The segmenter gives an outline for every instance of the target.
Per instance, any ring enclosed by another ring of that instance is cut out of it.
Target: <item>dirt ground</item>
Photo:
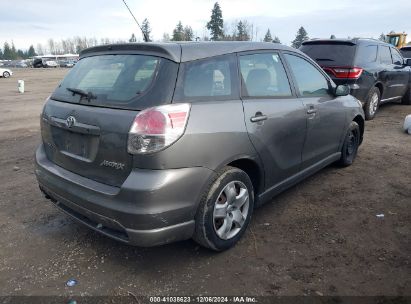
[[[411,113],[411,107],[394,104],[383,106],[375,120],[366,123],[365,139],[355,163],[347,168],[329,167],[275,198],[272,202],[256,210],[249,230],[237,246],[229,251],[217,254],[201,248],[191,240],[155,248],[139,248],[123,245],[98,234],[75,222],[52,206],[39,192],[33,172],[33,154],[40,141],[39,126],[39,114],[45,99],[66,73],[65,69],[16,70],[12,78],[0,80],[0,295],[127,295],[129,291],[136,295],[342,295],[411,295],[411,136],[402,132],[404,116]],[[26,94],[17,93],[17,79],[25,79]],[[75,287],[66,287],[65,282],[71,278],[79,280]],[[376,214],[385,214],[382,219]]]

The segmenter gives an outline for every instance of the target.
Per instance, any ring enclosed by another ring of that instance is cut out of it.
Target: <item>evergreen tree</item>
[[[303,42],[309,40],[308,34],[304,28],[305,27],[300,27],[298,31],[297,32],[296,37],[292,42],[292,47],[296,48],[297,49],[300,47]]]
[[[330,39],[336,39],[336,37],[333,33],[330,37]]]
[[[240,20],[237,25],[237,35],[236,40],[239,41],[248,41],[250,40],[250,36],[248,32],[248,26],[246,21],[244,21],[244,22]]]
[[[3,53],[1,47],[0,50],[0,59],[3,59]]]
[[[184,28],[181,22],[182,21],[179,21],[176,27],[173,31],[172,39],[170,40],[175,41],[183,41],[185,40],[184,33]]]
[[[273,40],[272,35],[271,37],[270,29],[268,29],[266,33],[263,41],[266,42],[272,42]]]
[[[147,18],[145,18],[142,23],[142,31],[144,34],[147,40],[147,42],[150,42],[151,40],[150,33],[151,35],[151,29],[150,24]]]
[[[134,33],[132,33],[131,38],[129,40],[130,43],[135,43],[137,40]]]
[[[381,33],[379,37],[380,42],[381,41],[385,41],[384,42],[386,41],[386,37],[384,33]]]
[[[8,60],[12,60],[13,58],[12,50],[8,42],[6,42],[4,43],[3,52],[3,59]]]
[[[192,41],[194,38],[193,30],[192,30],[191,26],[185,26],[184,29],[184,40],[187,41]]]
[[[207,23],[206,27],[211,33],[211,40],[217,41],[223,39],[224,35],[224,30],[223,32],[224,24],[222,16],[222,11],[218,2],[216,2],[213,7],[210,21]]]
[[[273,43],[281,43],[280,39],[278,38],[280,37],[275,36],[273,40]]]
[[[27,53],[27,57],[33,57],[37,55],[36,53],[33,45],[30,45],[30,46]]]

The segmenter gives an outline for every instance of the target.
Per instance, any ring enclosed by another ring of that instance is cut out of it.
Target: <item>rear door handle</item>
[[[307,114],[314,114],[318,111],[317,110],[314,106],[315,105],[308,105]]]
[[[258,112],[254,115],[256,116],[251,117],[250,120],[252,122],[258,122],[262,121],[267,120],[268,117],[267,116],[262,114],[261,112]]]

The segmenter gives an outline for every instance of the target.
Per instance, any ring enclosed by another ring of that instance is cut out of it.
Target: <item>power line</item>
[[[125,5],[132,16],[137,24],[143,35],[145,43],[146,42],[148,42],[148,38],[146,34],[141,27],[134,15],[127,4],[125,0],[122,0]]]

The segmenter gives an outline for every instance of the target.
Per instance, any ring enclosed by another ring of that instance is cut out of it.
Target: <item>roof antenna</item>
[[[125,1],[126,0],[122,0],[125,5],[134,19],[141,31],[143,35],[145,43],[146,42],[148,42],[148,38],[146,34],[143,30],[135,17]]]

